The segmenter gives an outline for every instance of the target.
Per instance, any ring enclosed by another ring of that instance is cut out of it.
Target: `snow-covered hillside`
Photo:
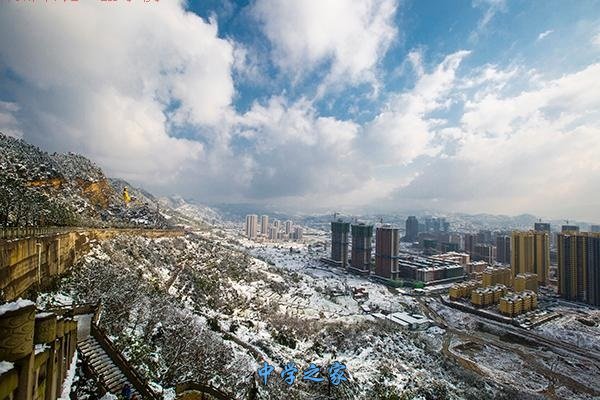
[[[360,305],[349,295],[333,295],[348,286],[363,286],[369,293],[368,306],[372,308],[413,311],[417,304],[413,299],[381,285],[313,268],[298,269],[295,263],[263,254],[260,260],[238,250],[236,245],[225,239],[217,240],[207,232],[179,238],[149,239],[122,236],[96,245],[71,277],[62,283],[61,289],[77,301],[103,301],[104,309],[101,324],[113,335],[118,345],[145,376],[168,393],[176,383],[188,380],[207,382],[238,398],[243,398],[255,390],[258,399],[305,399],[328,395],[328,385],[298,380],[290,387],[280,379],[281,366],[293,361],[300,371],[311,363],[324,367],[334,361],[343,362],[348,368],[349,381],[331,390],[335,398],[350,399],[420,398],[427,399],[498,398],[500,391],[493,384],[476,379],[467,371],[445,361],[439,352],[442,330],[437,328],[422,332],[413,332],[392,327],[362,312]],[[264,360],[276,368],[266,387],[253,374]]]
[[[94,162],[80,155],[72,153],[60,154],[49,154],[21,140],[0,134],[0,226],[72,225],[87,226],[121,225],[134,226],[152,226],[163,227],[180,223],[177,217],[181,215],[170,208],[160,207],[157,200],[150,194],[142,189],[133,187],[122,179],[109,179]],[[123,192],[126,186],[132,199],[129,204],[124,203]],[[194,218],[187,217],[188,222]]]
[[[193,221],[200,221],[210,225],[219,225],[223,223],[223,220],[219,212],[212,208],[207,206],[193,203],[185,200],[179,196],[173,196],[169,197],[164,197],[159,199],[160,204],[177,212],[182,216]]]

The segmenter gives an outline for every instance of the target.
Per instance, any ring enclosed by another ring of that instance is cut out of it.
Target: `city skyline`
[[[297,3],[258,0],[246,3],[178,1],[106,5],[99,1],[58,4],[4,2],[0,10],[0,131],[54,152],[76,151],[96,161],[113,176],[119,176],[161,195],[180,194],[206,203],[231,202],[267,203],[301,210],[378,207],[383,210],[424,208],[456,212],[507,214],[532,214],[599,222],[600,167],[597,159],[600,99],[600,2],[591,0],[568,4],[554,0],[540,4],[494,0],[449,3],[383,0],[359,2],[331,1],[325,6],[315,0]]]

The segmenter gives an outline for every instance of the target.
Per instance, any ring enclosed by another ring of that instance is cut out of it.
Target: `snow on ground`
[[[65,380],[63,381],[61,395],[58,400],[66,400],[70,399],[70,395],[71,389],[75,375],[78,356],[78,352],[75,352],[71,361],[70,367],[67,372]]]
[[[0,306],[0,316],[1,316],[6,313],[18,310],[35,304],[32,301],[19,298],[18,300],[12,302],[6,303]]]
[[[576,346],[600,352],[600,310],[595,309],[583,310],[574,309],[566,307],[557,307],[554,311],[561,313],[561,317],[550,321],[535,328],[535,330],[550,338],[576,345]]]
[[[176,381],[164,377],[169,365],[181,363],[179,374],[187,379],[204,379],[228,390],[248,383],[251,378],[238,379],[239,374],[251,377],[263,360],[276,367],[276,380],[283,364],[294,361],[300,370],[312,363],[324,367],[337,360],[348,367],[347,399],[374,398],[410,393],[417,397],[443,389],[456,394],[452,398],[460,398],[467,391],[475,391],[481,399],[495,394],[494,388],[474,388],[456,377],[438,353],[443,331],[412,332],[375,321],[351,295],[353,286],[364,288],[370,296],[362,304],[375,311],[417,311],[420,304],[400,290],[390,288],[362,277],[323,267],[318,260],[322,255],[306,243],[246,243],[243,239],[209,231],[178,238],[153,239],[121,236],[96,244],[68,285],[76,301],[103,301],[105,306],[101,322],[127,357],[167,392]],[[187,361],[177,355],[177,346],[181,345],[180,336],[199,343],[191,348],[198,358]],[[300,382],[295,388],[296,398],[315,397],[319,390]],[[262,389],[268,390],[267,398],[281,398],[277,385]],[[215,362],[219,372],[199,371],[206,362]],[[219,352],[214,361],[206,359],[215,351]]]
[[[14,364],[10,362],[6,361],[0,361],[0,375],[1,375],[13,369],[14,368]]]
[[[542,391],[548,386],[548,382],[543,376],[523,367],[524,362],[518,354],[504,351],[496,346],[489,344],[482,345],[471,342],[467,342],[455,346],[450,350],[455,353],[459,353],[462,357],[475,362],[480,370],[496,380],[509,385],[517,385],[531,391],[536,392]],[[519,378],[515,378],[515,371],[519,371]]]

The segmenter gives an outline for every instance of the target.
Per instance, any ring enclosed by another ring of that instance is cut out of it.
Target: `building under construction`
[[[350,269],[355,272],[362,274],[369,274],[371,267],[372,239],[373,233],[373,226],[361,223],[351,225],[352,239],[352,245],[350,265]]]
[[[340,219],[336,221],[332,221],[331,226],[332,235],[331,252],[331,259],[335,264],[345,268],[347,267],[348,259],[348,251],[349,237],[350,223],[344,222]]]
[[[376,243],[375,266],[375,275],[381,278],[395,280],[399,278],[398,264],[399,246],[399,230],[387,224],[376,229]]]
[[[558,286],[560,296],[569,300],[583,302],[594,305],[600,306],[600,233],[594,233],[570,231],[558,234]]]

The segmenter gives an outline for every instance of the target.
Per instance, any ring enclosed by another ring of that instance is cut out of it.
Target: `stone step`
[[[110,357],[97,341],[91,336],[77,344],[78,349],[80,353],[87,361],[91,366],[104,386],[108,388],[109,392],[116,395],[120,395],[123,385],[127,383],[131,388],[132,397],[135,394],[140,400],[142,399],[139,393],[133,387],[119,367],[115,365]]]

